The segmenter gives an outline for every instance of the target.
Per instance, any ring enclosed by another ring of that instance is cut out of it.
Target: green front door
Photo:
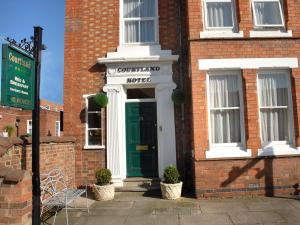
[[[126,103],[126,142],[127,164],[127,177],[158,177],[157,160],[157,147],[156,108],[156,102],[144,102],[142,103]]]

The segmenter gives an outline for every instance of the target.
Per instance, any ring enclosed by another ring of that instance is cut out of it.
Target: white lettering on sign
[[[150,83],[151,82],[151,78],[127,78],[127,83]]]

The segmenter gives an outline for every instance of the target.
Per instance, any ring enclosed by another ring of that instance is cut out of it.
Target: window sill
[[[94,150],[101,149],[105,149],[105,146],[104,145],[96,146],[86,146],[85,144],[84,149],[87,150]]]
[[[243,38],[244,36],[243,30],[237,33],[236,33],[232,31],[202,31],[204,32],[200,32],[200,39],[222,39],[239,38]]]
[[[206,151],[206,157],[207,159],[214,158],[226,158],[245,157],[251,157],[251,149],[245,149],[238,147],[219,147],[217,148],[213,148],[209,150]]]
[[[285,37],[292,37],[293,35],[291,30],[289,30],[285,32],[279,30],[273,31],[265,31],[263,30],[259,31],[255,30],[255,31],[253,30],[251,31],[250,32],[250,37],[257,38],[265,38],[280,37],[284,38]]]
[[[258,150],[258,156],[273,156],[290,155],[300,155],[300,147],[296,148],[292,148],[291,146],[287,145],[272,145],[274,146],[269,146]]]

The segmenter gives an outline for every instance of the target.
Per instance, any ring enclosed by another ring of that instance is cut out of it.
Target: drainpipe
[[[183,9],[182,4],[186,1],[181,0],[177,0],[178,8],[178,20],[177,25],[178,23],[179,51],[179,77],[180,87],[183,92],[185,90],[184,85],[185,87],[184,80],[184,76],[185,76],[183,72],[184,70],[183,55],[184,51],[183,47],[182,28],[182,11]],[[183,138],[182,140],[182,144],[181,148],[182,148],[181,154],[182,160],[182,164],[183,180],[186,180],[186,160],[186,152],[185,148],[186,142],[185,138]],[[185,103],[184,103],[182,104],[181,105],[181,136],[185,137]]]

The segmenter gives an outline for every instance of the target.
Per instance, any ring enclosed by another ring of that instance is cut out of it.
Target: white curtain
[[[156,14],[155,9],[156,9],[155,4],[155,0],[124,0],[124,4],[125,34],[125,43],[144,42],[155,42],[155,18]],[[130,21],[126,20],[126,18],[138,18]],[[139,19],[140,18],[147,18],[147,20],[143,20]]]
[[[124,18],[140,17],[138,16],[140,16],[140,12],[139,7],[140,3],[139,0],[124,0]]]
[[[259,77],[259,89],[260,103],[261,125],[262,141],[264,142],[289,140],[289,132],[288,101],[288,87],[287,78],[285,74],[260,74]]]
[[[224,75],[220,76],[210,76],[209,81],[210,107],[210,111],[211,133],[212,143],[237,143],[241,142],[240,115],[239,91],[239,87],[238,76],[234,75]],[[234,109],[231,107],[235,107]]]
[[[208,26],[209,27],[233,27],[233,18],[231,2],[208,2],[206,3],[207,9],[207,16],[208,22],[207,20]]]
[[[126,43],[130,43],[139,42],[139,21],[125,21],[125,41]]]
[[[282,24],[282,20],[280,12],[280,3],[277,1],[273,2],[256,2],[254,3],[256,19],[258,25],[271,25]]]

